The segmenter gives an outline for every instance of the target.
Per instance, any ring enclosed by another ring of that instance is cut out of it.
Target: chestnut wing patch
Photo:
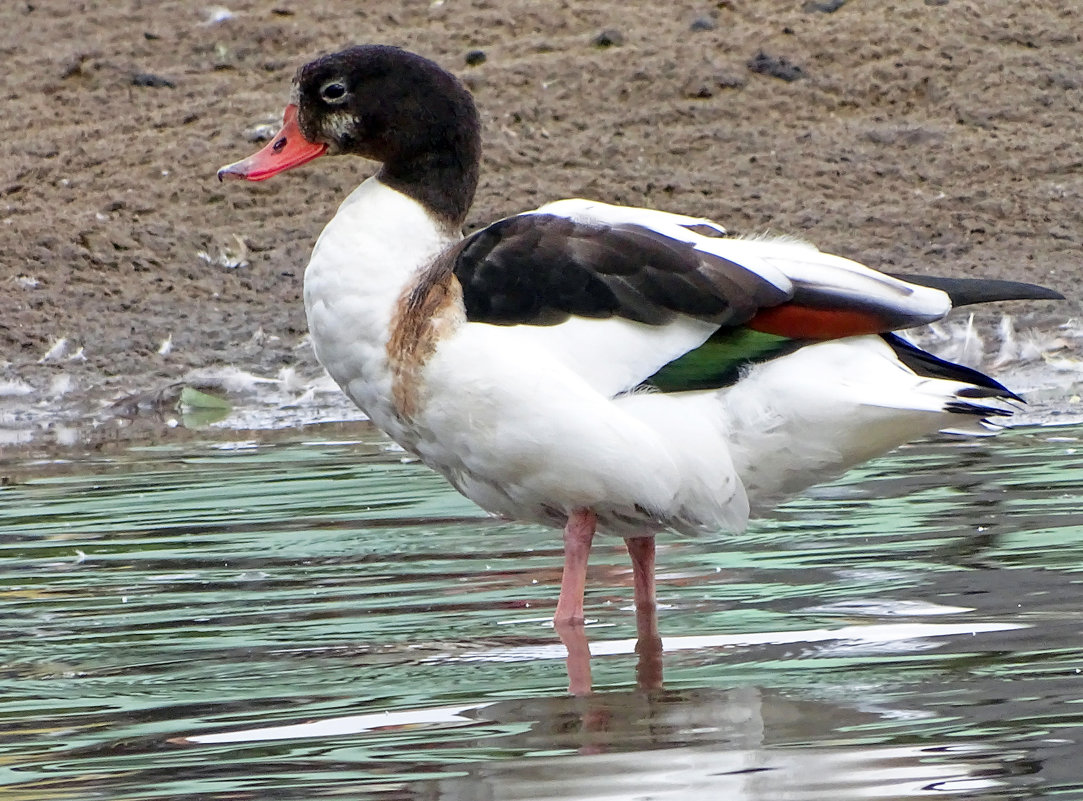
[[[444,258],[461,284],[468,321],[504,325],[555,325],[573,316],[600,318],[618,317],[651,325],[663,325],[678,315],[687,315],[727,327],[739,325],[752,318],[760,308],[785,302],[790,295],[746,267],[640,225],[578,222],[558,215],[526,214],[504,219],[469,236]]]

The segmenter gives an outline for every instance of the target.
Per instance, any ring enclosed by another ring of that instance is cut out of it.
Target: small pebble
[[[475,49],[466,53],[465,58],[465,63],[469,66],[477,66],[484,63],[487,59],[487,55],[483,50]]]
[[[708,82],[694,79],[689,79],[682,88],[682,92],[686,97],[704,99],[712,97],[714,93],[713,87]]]
[[[618,29],[607,29],[602,31],[593,38],[591,42],[595,46],[601,48],[607,48],[613,46],[621,46],[624,42],[624,36]]]
[[[716,29],[717,25],[715,20],[706,16],[705,16],[694,19],[690,26],[690,30],[694,32],[708,31]]]
[[[162,87],[175,88],[175,83],[171,80],[162,76],[149,73],[135,73],[131,79],[131,84],[136,86],[161,88]]]
[[[816,12],[823,13],[833,13],[843,6],[847,0],[809,0],[802,5],[802,10],[807,13],[812,13]]]
[[[783,57],[773,56],[761,51],[747,61],[747,68],[752,72],[766,75],[790,82],[804,77],[805,73],[802,68]]]

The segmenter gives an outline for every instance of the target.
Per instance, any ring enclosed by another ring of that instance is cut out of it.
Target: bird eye
[[[321,97],[326,101],[330,103],[336,103],[341,101],[346,95],[346,87],[341,83],[337,81],[333,81],[322,87],[320,91]]]

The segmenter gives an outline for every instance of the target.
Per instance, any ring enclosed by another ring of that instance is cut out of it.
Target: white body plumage
[[[496,514],[561,526],[575,509],[594,509],[601,530],[633,537],[669,527],[684,531],[742,529],[752,507],[761,507],[919,435],[944,427],[952,416],[945,408],[967,384],[915,375],[878,336],[860,336],[815,344],[750,369],[737,384],[719,390],[667,393],[632,390],[665,363],[703,343],[717,326],[685,315],[659,327],[615,317],[604,319],[571,318],[555,325],[489,325],[453,316],[418,373],[417,401],[408,415],[396,404],[389,340],[398,307],[435,257],[458,240],[419,203],[372,178],[350,194],[317,242],[305,278],[305,303],[316,353],[331,375],[376,424],[484,508]],[[751,269],[782,289],[795,281],[824,284],[837,293],[880,294],[882,302],[900,304],[918,316],[941,317],[951,306],[944,292],[904,283],[794,241],[747,240],[701,236],[686,226],[711,222],[662,213],[573,200],[551,204],[538,211],[583,221],[632,222],[681,239]]]

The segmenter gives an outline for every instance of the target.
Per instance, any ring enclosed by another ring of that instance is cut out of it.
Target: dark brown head
[[[460,226],[474,197],[480,154],[480,127],[474,102],[462,83],[434,62],[399,48],[379,45],[362,45],[319,58],[301,67],[295,75],[291,100],[285,112],[283,128],[264,149],[245,160],[221,168],[219,176],[259,181],[325,154],[354,154],[383,163],[379,179],[426,205],[434,213]]]

